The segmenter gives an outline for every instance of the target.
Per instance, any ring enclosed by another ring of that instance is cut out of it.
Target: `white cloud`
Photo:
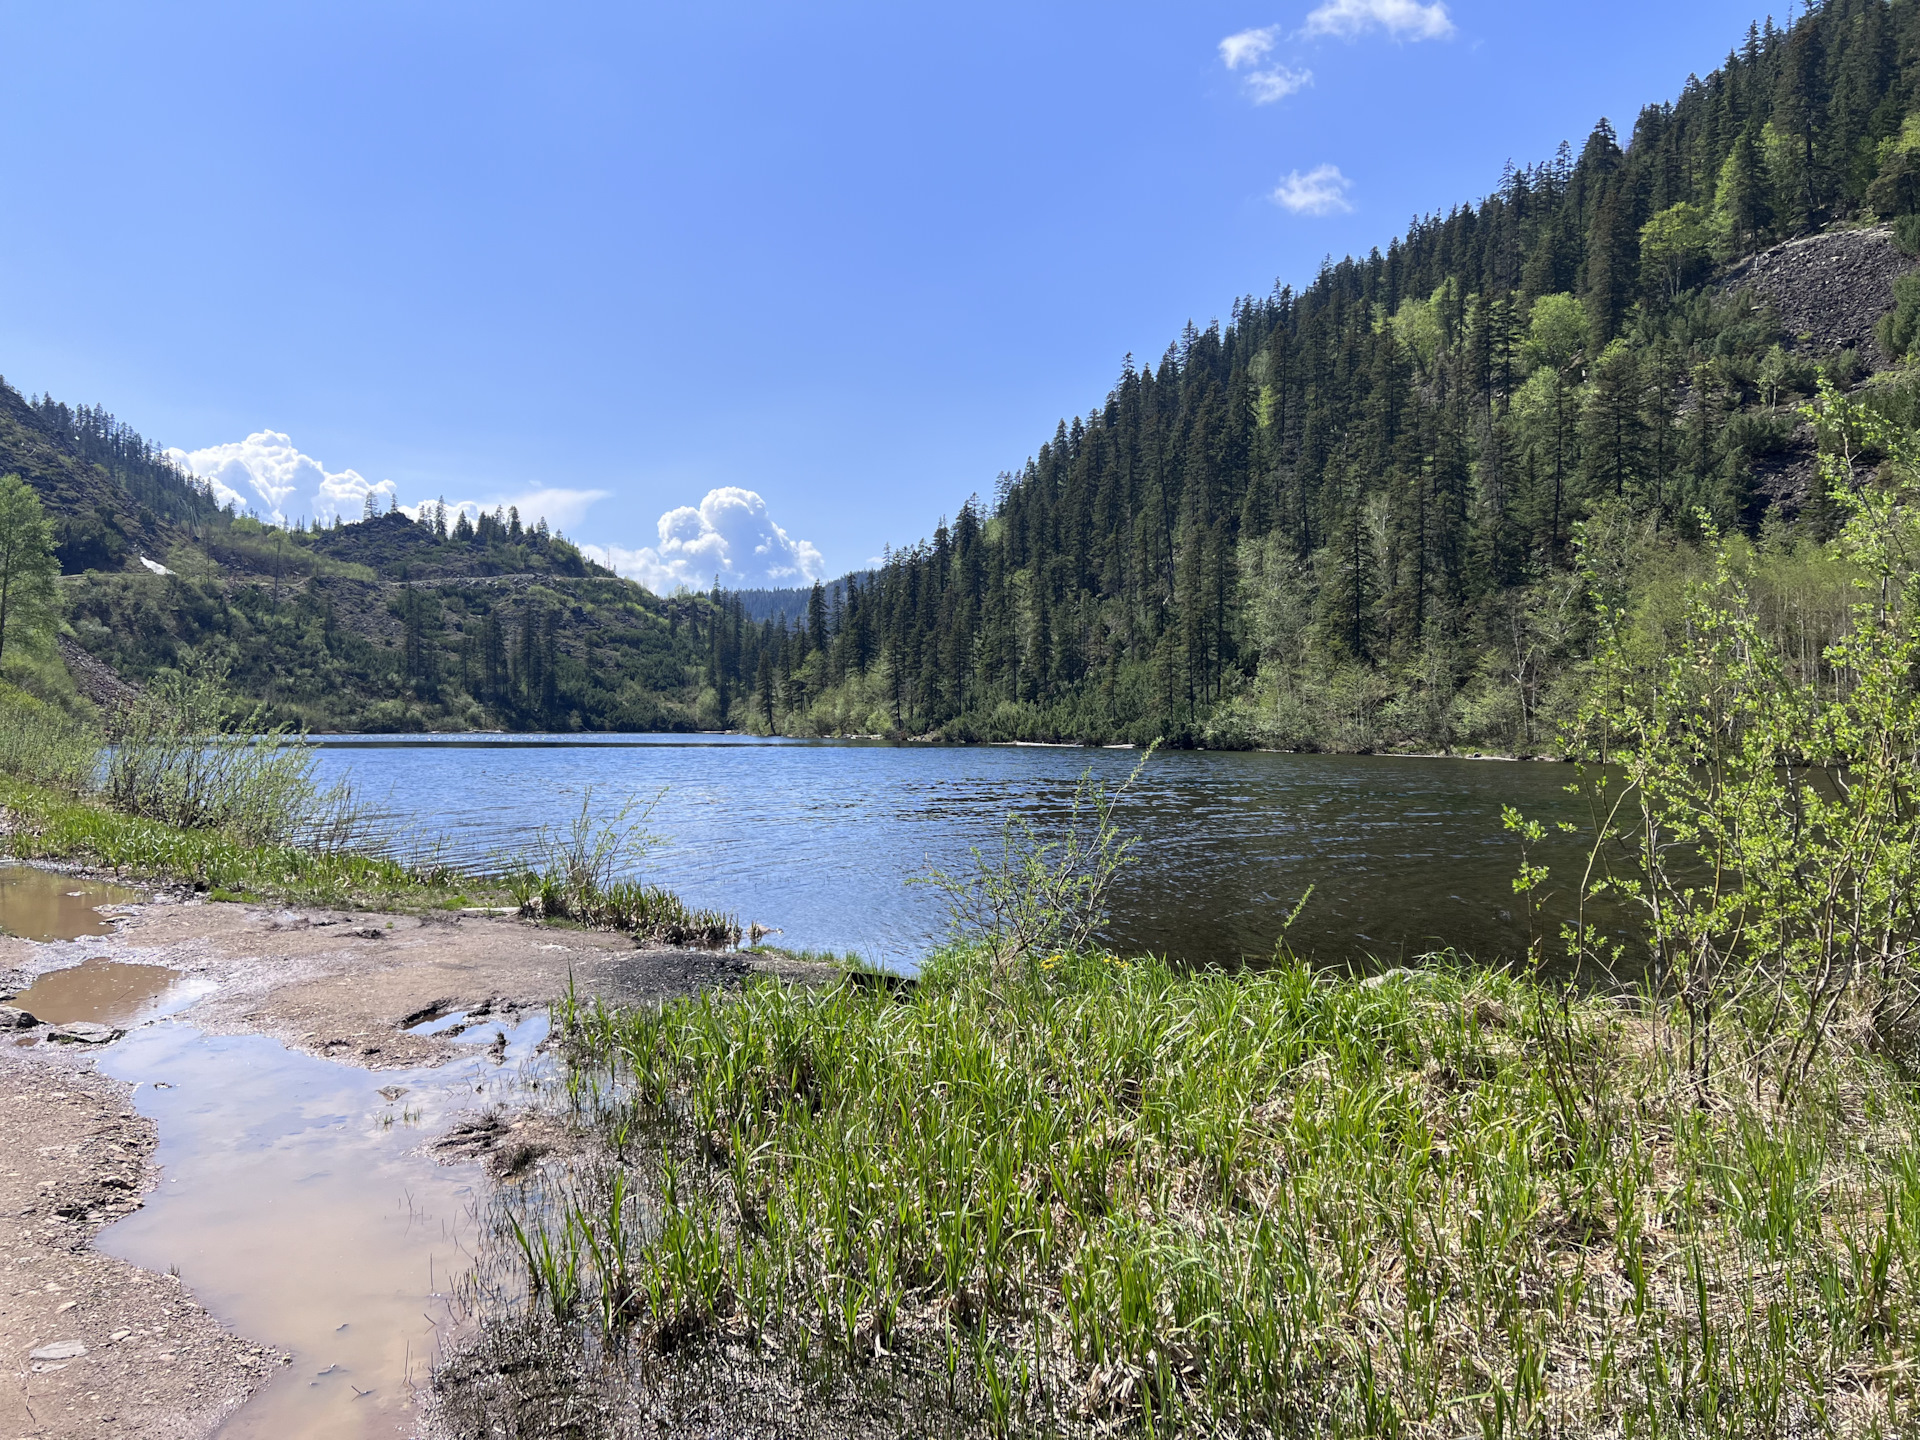
[[[1383,30],[1394,39],[1424,40],[1450,38],[1456,31],[1443,0],[1423,4],[1416,0],[1328,0],[1308,15],[1303,33],[1309,36],[1329,35],[1350,40],[1375,29]]]
[[[1268,68],[1252,68],[1245,77],[1245,89],[1256,105],[1271,104],[1287,97],[1312,82],[1311,71],[1292,69],[1284,65],[1275,65]],[[1220,41],[1218,47],[1223,64],[1230,72],[1256,66],[1273,50],[1278,29],[1272,26],[1239,32]]]
[[[1245,30],[1220,40],[1218,48],[1223,62],[1228,70],[1233,71],[1249,65],[1256,64],[1272,50],[1279,27],[1269,27]]]
[[[1271,104],[1283,99],[1312,83],[1312,72],[1308,70],[1295,71],[1285,66],[1277,66],[1272,69],[1252,72],[1246,78],[1247,91],[1256,105]]]
[[[680,588],[707,589],[716,578],[729,589],[797,586],[825,577],[823,555],[810,542],[794,540],[770,518],[761,495],[735,486],[712,489],[698,507],[681,507],[663,514],[658,521],[658,547],[582,546],[583,552],[590,558],[662,595]]]
[[[1298,171],[1291,172],[1272,193],[1271,200],[1293,213],[1319,216],[1351,212],[1354,208],[1347,196],[1352,184],[1335,165],[1323,164],[1304,174]]]
[[[352,469],[329,473],[320,461],[299,451],[286,434],[261,430],[243,440],[187,452],[172,448],[167,454],[210,483],[216,500],[252,512],[268,522],[283,523],[302,515],[329,521],[336,513],[359,519],[368,493],[380,494],[384,507],[394,492],[393,481],[371,482]]]
[[[197,476],[209,481],[216,501],[253,513],[264,521],[285,525],[302,516],[326,524],[337,515],[350,522],[362,518],[368,494],[374,495],[382,512],[394,505],[396,486],[390,479],[373,483],[351,468],[331,473],[320,460],[301,452],[284,432],[260,431],[246,439],[189,452],[173,449],[167,453]],[[471,516],[516,506],[526,525],[544,517],[552,528],[565,531],[582,523],[589,507],[609,492],[555,487],[535,487],[517,493],[448,502],[449,512],[463,510]],[[428,502],[398,507],[417,520]]]

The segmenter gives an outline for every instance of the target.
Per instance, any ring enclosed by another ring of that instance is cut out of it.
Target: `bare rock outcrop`
[[[109,666],[92,655],[71,638],[63,636],[58,639],[59,650],[77,689],[111,718],[122,714],[140,694],[139,687],[127,681]]]
[[[1748,288],[1776,309],[1789,348],[1822,355],[1853,347],[1867,367],[1877,369],[1891,362],[1872,337],[1876,322],[1893,308],[1893,281],[1920,266],[1920,261],[1901,253],[1889,228],[1879,227],[1828,232],[1787,241],[1738,263],[1721,282],[1729,290]]]

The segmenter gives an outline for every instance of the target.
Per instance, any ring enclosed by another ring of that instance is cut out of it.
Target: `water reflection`
[[[47,1024],[62,1025],[83,1021],[124,1029],[170,1008],[183,973],[158,965],[119,962],[95,957],[72,967],[45,974],[9,1002]]]
[[[505,1051],[483,1049],[494,1030],[473,1030],[473,1055],[437,1069],[369,1072],[295,1052],[264,1036],[207,1036],[187,1024],[165,1023],[138,1030],[102,1056],[101,1070],[136,1085],[134,1104],[158,1124],[161,1183],[144,1208],[100,1232],[96,1248],[154,1271],[175,1268],[200,1301],[238,1332],[284,1349],[295,1357],[219,1429],[223,1440],[401,1440],[421,1433],[415,1392],[437,1357],[456,1279],[466,1271],[472,1202],[481,1178],[477,1164],[443,1165],[420,1147],[462,1110],[480,1110],[516,1095],[547,1024],[543,1015],[509,1028]]]
[[[1049,834],[1063,825],[1081,771],[1118,784],[1138,758],[1136,752],[1044,747],[940,747],[717,736],[459,737],[329,739],[321,759],[326,775],[351,774],[366,795],[383,799],[403,851],[426,845],[456,863],[484,864],[527,849],[542,825],[564,824],[588,784],[609,805],[667,790],[650,826],[665,838],[648,861],[648,876],[700,906],[720,906],[780,930],[778,943],[909,965],[944,933],[939,894],[905,882],[929,864],[964,868],[972,846],[991,847],[1008,810],[1025,811]],[[1310,885],[1314,894],[1290,936],[1295,946],[1326,962],[1372,957],[1389,962],[1450,945],[1491,960],[1523,954],[1528,932],[1511,887],[1520,852],[1500,823],[1504,804],[1546,821],[1587,821],[1566,766],[1446,759],[1181,752],[1158,755],[1119,815],[1141,838],[1137,864],[1116,899],[1111,940],[1121,948],[1162,952],[1193,962],[1232,963],[1269,954],[1288,914]],[[1576,873],[1584,851],[1556,832],[1540,857],[1562,877]],[[1542,923],[1554,928],[1568,911],[1565,893],[1552,897]]]
[[[135,902],[139,898],[133,891],[109,883],[77,879],[72,876],[25,865],[0,865],[0,932],[33,941],[67,940],[114,933],[114,923],[94,907]]]

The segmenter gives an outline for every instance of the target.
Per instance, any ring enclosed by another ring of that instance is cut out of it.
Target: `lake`
[[[1083,770],[1117,786],[1140,758],[1137,751],[1054,747],[962,747],[708,735],[318,737],[322,776],[350,779],[400,838],[394,850],[484,868],[528,851],[542,827],[564,829],[590,786],[596,812],[660,795],[647,827],[659,836],[640,877],[779,932],[772,941],[788,948],[856,952],[871,961],[909,968],[946,934],[943,897],[908,880],[928,868],[966,869],[972,846],[995,846],[1008,811],[1026,813],[1044,834],[1058,834]],[[1523,954],[1528,932],[1510,883],[1521,857],[1500,819],[1505,804],[1544,821],[1587,821],[1585,803],[1564,791],[1575,775],[1568,765],[1446,759],[1219,752],[1158,753],[1117,813],[1141,843],[1114,899],[1110,944],[1204,964],[1268,957],[1289,913],[1311,885],[1312,895],[1290,934],[1295,948],[1322,960],[1391,963],[1450,945],[1489,960]],[[1545,854],[1559,881],[1575,875],[1585,853],[1577,841],[1556,839]]]

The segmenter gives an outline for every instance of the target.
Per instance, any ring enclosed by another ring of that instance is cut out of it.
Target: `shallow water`
[[[414,1386],[425,1382],[437,1353],[439,1333],[455,1318],[448,1299],[470,1262],[467,1248],[482,1180],[477,1164],[442,1165],[421,1149],[457,1113],[485,1108],[513,1090],[546,1029],[542,1016],[521,1022],[499,1062],[485,1052],[498,1027],[484,1024],[466,1033],[476,1053],[438,1069],[370,1072],[297,1053],[264,1036],[209,1036],[184,1023],[164,1022],[137,1030],[100,1057],[101,1071],[135,1084],[134,1104],[157,1122],[162,1180],[144,1208],[100,1233],[97,1248],[154,1271],[175,1268],[202,1304],[238,1332],[294,1356],[218,1433],[226,1440],[384,1440],[415,1434]]]
[[[104,882],[85,880],[24,865],[0,865],[0,932],[33,941],[68,940],[115,933],[114,923],[94,907],[132,903],[141,898],[133,891]]]
[[[83,1020],[125,1029],[177,1006],[182,1000],[182,972],[164,967],[94,958],[69,968],[45,974],[8,1002],[48,1024],[63,1025]]]
[[[599,813],[662,794],[648,825],[661,838],[641,873],[696,903],[779,929],[774,943],[910,966],[944,935],[947,917],[938,891],[906,883],[930,865],[965,871],[972,847],[993,848],[1009,810],[1029,814],[1045,836],[1059,836],[1084,769],[1112,786],[1127,778],[1138,752],[1060,747],[963,747],[771,740],[729,736],[327,737],[320,755],[326,778],[350,777],[385,814],[401,855],[433,852],[464,865],[485,865],[534,850],[541,828],[564,829],[591,785]],[[1397,960],[1452,945],[1490,960],[1523,954],[1529,934],[1510,885],[1521,855],[1500,821],[1505,804],[1545,821],[1587,822],[1585,805],[1563,789],[1575,776],[1569,765],[1385,757],[1179,752],[1157,755],[1118,812],[1122,825],[1140,837],[1137,862],[1115,895],[1109,939],[1119,947],[1226,965],[1270,954],[1288,915],[1311,885],[1312,895],[1289,937],[1295,947],[1325,960]],[[1574,875],[1585,851],[1556,832],[1541,853],[1558,875]],[[1569,912],[1564,893],[1550,903],[1543,922],[1551,935]]]

